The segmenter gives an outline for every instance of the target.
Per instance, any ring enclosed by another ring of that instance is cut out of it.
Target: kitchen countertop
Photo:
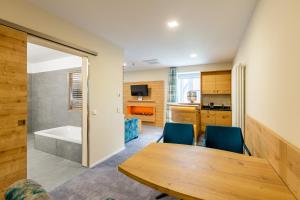
[[[189,107],[200,107],[201,104],[199,103],[166,103],[170,106],[174,106]]]
[[[206,105],[201,106],[202,105],[199,103],[191,103],[193,104],[189,103],[166,103],[170,106],[187,107],[199,107],[200,109],[200,105],[201,107],[201,110],[206,110],[223,111],[232,111],[231,106],[217,106],[219,105],[211,107],[207,105],[205,106]]]
[[[201,108],[201,110],[207,110],[222,111],[231,111],[231,109],[232,111],[231,106],[214,106],[212,107],[208,106],[204,106],[204,104]]]

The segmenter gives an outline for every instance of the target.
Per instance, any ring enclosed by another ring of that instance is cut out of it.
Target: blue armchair
[[[138,138],[139,133],[140,135],[139,119],[135,118],[131,118],[133,119],[126,119],[125,122],[125,143],[126,143],[136,138]]]
[[[173,143],[180,144],[193,145],[194,141],[194,128],[192,124],[175,123],[171,123],[167,122],[164,127],[163,134],[157,141],[158,143],[162,138],[164,143]]]
[[[251,154],[248,148],[244,142],[243,136],[242,133],[241,128],[237,127],[216,126],[206,126],[205,138],[204,138],[203,142],[203,146],[222,150],[229,151],[242,154],[244,153],[244,149],[248,154],[250,156],[252,155]]]

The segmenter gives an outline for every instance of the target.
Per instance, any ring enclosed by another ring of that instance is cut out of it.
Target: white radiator
[[[236,126],[241,128],[244,135],[245,127],[245,80],[246,66],[241,64],[240,64],[233,66],[232,73],[232,122],[233,126]]]

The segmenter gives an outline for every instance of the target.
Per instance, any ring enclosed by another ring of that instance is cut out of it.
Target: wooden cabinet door
[[[216,84],[215,76],[215,72],[206,72],[201,74],[201,90],[202,94],[215,94],[216,92],[216,87],[215,82]]]
[[[27,150],[27,82],[27,34],[1,25],[0,26],[0,92],[1,96],[0,101],[0,199],[4,199],[4,193],[7,187],[18,180],[26,178]]]
[[[216,125],[231,126],[232,124],[232,112],[230,111],[216,111]]]
[[[229,71],[220,71],[215,73],[215,89],[217,94],[231,94],[231,72]]]
[[[207,125],[215,125],[216,123],[216,111],[205,110],[201,110],[201,132],[205,132],[206,126]]]

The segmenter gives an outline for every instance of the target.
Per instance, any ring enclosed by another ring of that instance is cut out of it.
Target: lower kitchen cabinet
[[[232,124],[232,113],[231,111],[227,111],[209,110],[201,110],[201,132],[205,132],[206,126],[209,125],[216,125],[231,126]]]

